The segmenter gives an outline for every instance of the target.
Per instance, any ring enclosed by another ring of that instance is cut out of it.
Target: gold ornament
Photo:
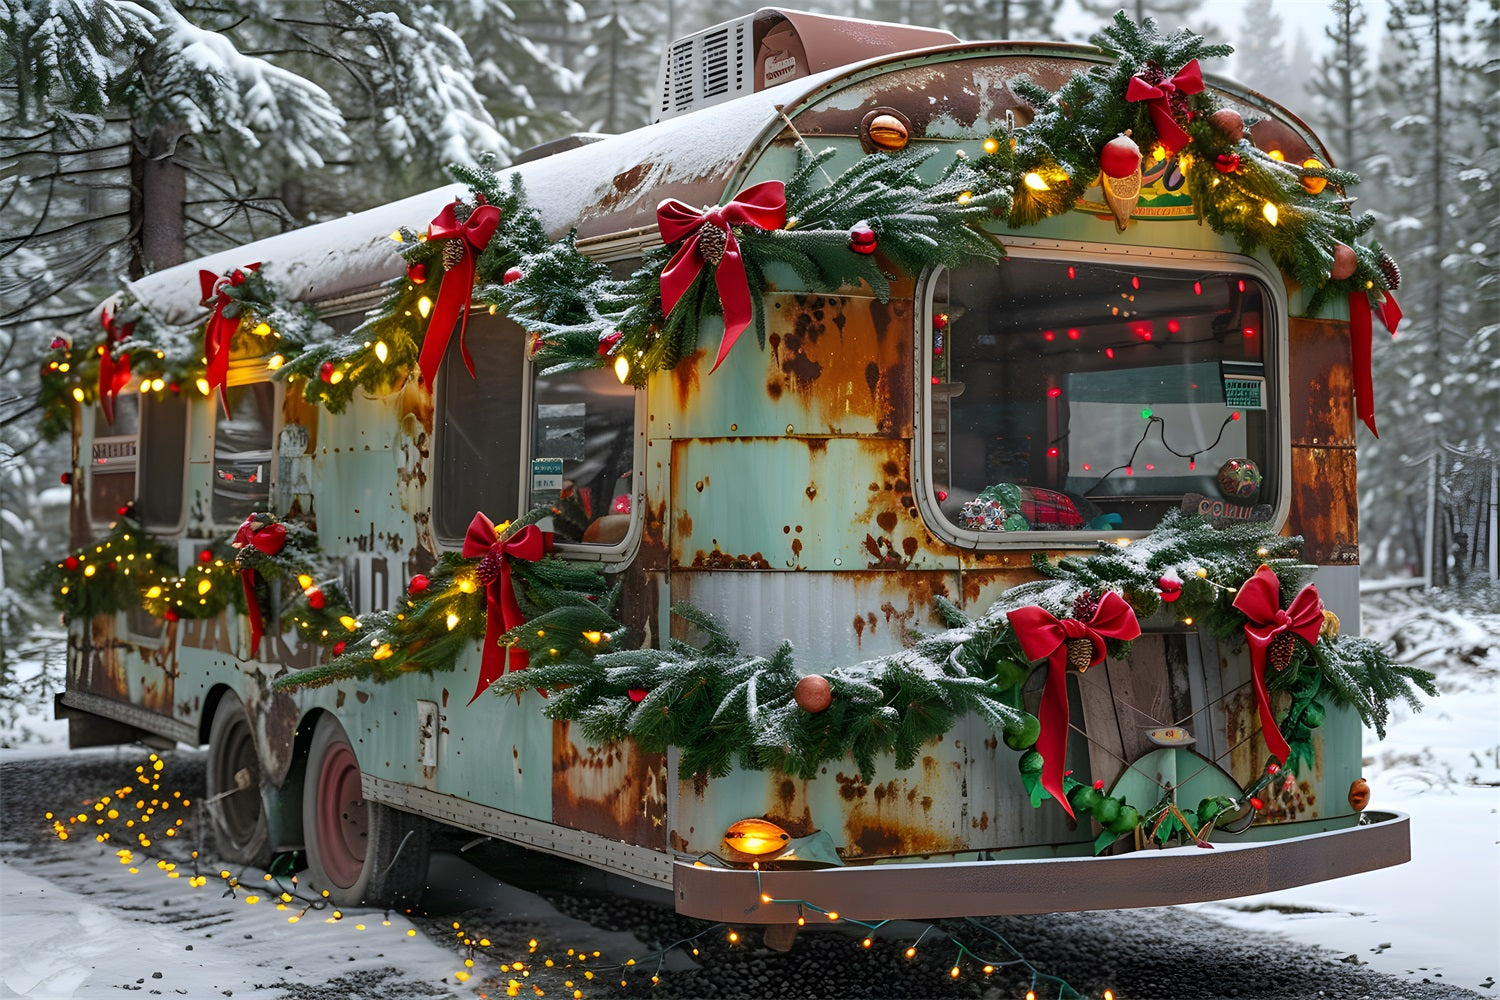
[[[1348,795],[1348,800],[1351,807],[1357,811],[1363,811],[1370,801],[1370,791],[1367,781],[1362,777],[1357,779],[1351,784]]]
[[[1336,614],[1325,608],[1323,612],[1323,621],[1319,631],[1320,642],[1334,639],[1339,635],[1340,627],[1340,621]]]

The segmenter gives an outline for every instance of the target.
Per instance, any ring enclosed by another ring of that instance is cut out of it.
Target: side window
[[[144,527],[173,530],[181,522],[189,406],[179,394],[156,394],[140,399],[140,440],[138,465],[140,485],[137,498],[137,514]]]
[[[625,538],[631,521],[632,473],[634,452],[635,394],[631,386],[622,384],[609,369],[591,369],[535,378],[532,394],[532,421],[529,487],[530,505],[553,504],[560,512],[553,518],[557,541],[612,546]]]
[[[226,387],[227,409],[215,399],[209,400],[215,414],[212,515],[217,523],[238,523],[253,511],[265,509],[269,501],[276,408],[275,386],[268,381]]]
[[[435,420],[433,507],[435,535],[443,545],[459,546],[476,511],[484,513],[497,523],[518,516],[520,461],[522,443],[524,376],[528,367],[524,357],[525,332],[512,321],[478,312],[470,318],[464,339],[475,362],[475,376],[471,378],[463,363],[457,333],[451,338],[438,379]]]
[[[1192,493],[1247,506],[1276,499],[1280,461],[1273,361],[1280,325],[1271,290],[1253,271],[1218,264],[1178,267],[1016,255],[997,266],[975,266],[937,274],[926,351],[930,436],[925,461],[932,479],[932,502],[951,526],[980,533],[1038,530],[1147,530]]]
[[[115,401],[113,423],[107,420],[101,407],[95,408],[92,450],[90,458],[89,507],[91,518],[96,524],[106,524],[115,518],[119,509],[135,501],[136,491],[141,398],[138,393],[128,390],[119,394]]]

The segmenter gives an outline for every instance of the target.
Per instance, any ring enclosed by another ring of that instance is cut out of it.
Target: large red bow
[[[228,286],[237,286],[244,283],[246,277],[241,269],[224,276],[215,275],[212,271],[200,269],[201,305],[214,307],[204,333],[204,354],[206,361],[205,378],[211,392],[216,389],[222,390],[227,381],[231,342],[239,327],[239,316],[226,316],[224,309],[235,301],[225,290]],[[261,262],[251,264],[244,270],[255,271],[260,268]]]
[[[1351,360],[1353,372],[1356,414],[1378,439],[1374,411],[1372,369],[1372,338],[1373,334],[1372,313],[1369,295],[1364,290],[1349,294]],[[1402,313],[1392,294],[1384,292],[1377,306],[1382,322],[1394,338]]]
[[[1071,618],[1059,620],[1042,608],[1030,605],[1006,613],[1024,654],[1029,661],[1048,657],[1049,665],[1038,715],[1040,730],[1037,747],[1043,758],[1042,785],[1069,815],[1074,815],[1062,789],[1069,721],[1066,681],[1069,639],[1087,639],[1093,646],[1089,667],[1106,658],[1105,638],[1130,640],[1140,636],[1141,630],[1134,611],[1116,592],[1108,591],[1103,596],[1091,620],[1086,622]]]
[[[502,220],[499,207],[482,203],[472,211],[465,221],[459,222],[455,209],[459,201],[444,206],[428,227],[428,240],[458,238],[461,252],[457,263],[444,275],[419,355],[418,364],[424,384],[431,390],[452,334],[455,323],[459,323],[459,337],[462,356],[471,378],[475,372],[473,361],[465,344],[464,337],[470,306],[477,257],[487,246]]]
[[[505,672],[508,656],[510,670],[522,670],[528,666],[528,654],[524,649],[500,647],[499,640],[501,635],[525,621],[511,584],[510,559],[515,558],[530,562],[538,560],[552,548],[552,535],[533,525],[528,525],[508,539],[500,539],[494,524],[482,513],[476,513],[468,528],[462,549],[463,558],[481,558],[478,573],[480,582],[486,586],[487,606],[487,624],[482,656],[480,676],[471,703]]]
[[[1191,138],[1174,116],[1172,106],[1174,95],[1186,95],[1198,93],[1205,90],[1199,62],[1193,58],[1173,76],[1153,83],[1140,75],[1133,76],[1128,83],[1126,97],[1127,102],[1145,101],[1158,139],[1170,154],[1175,154],[1190,142]]]
[[[237,551],[251,545],[265,555],[275,555],[284,548],[287,531],[286,526],[280,522],[269,521],[270,515],[251,513],[237,530],[231,544]],[[246,601],[251,633],[250,656],[253,660],[258,654],[258,649],[263,633],[263,615],[254,591],[254,567],[246,566],[241,569],[242,586]]]
[[[784,228],[786,221],[785,185],[780,181],[765,181],[745,189],[727,204],[700,212],[675,199],[662,200],[657,209],[659,229],[665,244],[687,237],[660,275],[663,314],[669,314],[701,272],[706,262],[716,264],[715,281],[724,313],[725,330],[712,371],[717,368],[753,317],[748,279],[733,227],[747,225],[766,230]],[[718,230],[724,245],[721,260],[706,258],[699,244],[707,227]]]
[[[112,425],[114,418],[114,406],[116,398],[130,380],[131,368],[128,352],[121,352],[117,358],[114,353],[115,346],[132,336],[135,324],[117,322],[113,313],[106,309],[101,311],[100,321],[105,333],[105,339],[101,349],[98,378],[98,391],[101,407],[108,422]]]
[[[1316,643],[1323,621],[1323,606],[1315,587],[1311,583],[1302,588],[1287,610],[1280,609],[1280,581],[1271,567],[1263,565],[1241,587],[1232,605],[1249,619],[1243,627],[1250,650],[1254,684],[1263,736],[1269,752],[1284,764],[1288,761],[1290,749],[1274,720],[1265,679],[1267,651],[1277,637],[1288,632],[1299,636],[1311,644]]]

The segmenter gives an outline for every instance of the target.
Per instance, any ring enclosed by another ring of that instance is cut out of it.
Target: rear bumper
[[[1353,827],[1276,841],[1216,844],[1212,850],[1192,846],[1097,858],[867,865],[809,870],[759,872],[674,863],[673,876],[676,909],[684,915],[716,921],[751,924],[790,923],[798,918],[797,900],[850,918],[878,920],[1040,913],[1171,905],[1254,895],[1401,864],[1410,860],[1409,816],[1399,813],[1370,811]],[[791,902],[762,903],[762,895]]]

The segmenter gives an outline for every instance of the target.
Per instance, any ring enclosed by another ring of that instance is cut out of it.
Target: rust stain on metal
[[[1351,448],[1324,448],[1293,446],[1291,457],[1293,490],[1291,511],[1286,529],[1287,533],[1303,535],[1304,541],[1301,556],[1305,561],[1318,564],[1358,564],[1358,518],[1355,451]]]
[[[716,546],[712,551],[697,550],[690,566],[697,569],[770,569],[771,565],[760,552],[748,554],[731,554],[723,552]]]
[[[354,692],[356,700],[363,704],[367,703],[371,697],[369,693],[363,690],[357,690]]]
[[[553,822],[642,846],[660,847],[666,843],[666,756],[641,752],[630,743],[598,747],[589,744],[575,745],[568,721],[556,721],[553,725],[552,782]]]
[[[681,359],[672,371],[672,383],[676,394],[679,412],[687,411],[690,400],[699,392],[699,363],[707,354],[706,350],[700,349]]]
[[[1290,385],[1296,388],[1290,394],[1290,433],[1293,444],[1327,447],[1354,447],[1356,443],[1348,322],[1294,318],[1290,322]]]
[[[265,693],[261,691],[260,698],[261,709],[257,714],[263,728],[262,764],[266,771],[266,775],[273,783],[280,784],[288,776],[293,759],[293,750],[299,715],[298,703],[290,695],[281,692],[271,693],[268,699]]]
[[[868,787],[859,774],[849,775],[840,772],[834,777],[839,786],[839,795],[848,802],[863,798],[868,794]]]

